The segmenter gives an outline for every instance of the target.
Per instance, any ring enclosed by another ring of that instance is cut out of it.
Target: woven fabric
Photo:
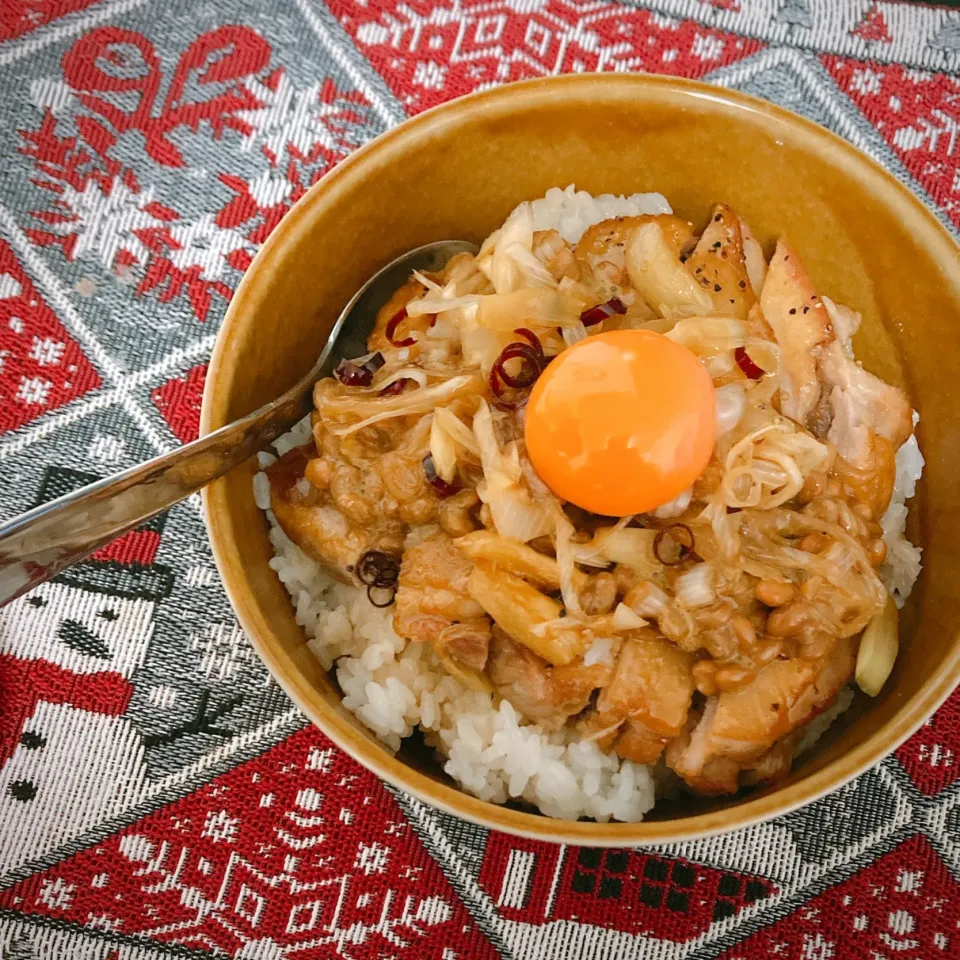
[[[893,758],[818,803],[773,822],[707,841],[638,851],[573,849],[489,834],[393,792],[326,742],[271,681],[232,616],[213,565],[195,500],[106,547],[80,567],[0,611],[0,958],[134,960],[213,955],[260,960],[651,958],[922,959],[960,956],[960,698],[954,697]],[[460,94],[511,80],[568,71],[653,71],[705,80],[771,99],[832,129],[871,155],[918,194],[954,232],[960,225],[960,16],[945,8],[868,0],[438,0],[0,0],[0,515],[9,516],[195,437],[207,358],[226,305],[259,244],[308,187],[353,149],[403,118]]]

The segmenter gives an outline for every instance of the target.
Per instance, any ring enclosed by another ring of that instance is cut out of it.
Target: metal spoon
[[[365,355],[367,338],[380,308],[414,270],[439,271],[455,253],[478,251],[475,245],[462,241],[440,241],[415,248],[383,267],[360,289],[340,314],[314,367],[282,396],[244,417],[178,449],[31,510],[0,526],[0,607],[71,566],[121,534],[145,522],[231,470],[283,434],[310,410],[312,388],[317,380],[330,374],[340,359]]]

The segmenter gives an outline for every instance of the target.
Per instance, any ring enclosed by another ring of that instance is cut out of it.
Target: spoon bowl
[[[81,560],[126,531],[136,527],[220,477],[268,445],[310,411],[313,384],[331,374],[339,360],[365,354],[367,336],[374,326],[378,311],[414,270],[439,271],[455,253],[476,252],[476,246],[464,241],[436,241],[413,248],[382,267],[353,296],[338,317],[320,355],[311,369],[283,394],[249,414],[183,447],[28,511],[0,526],[0,607]]]

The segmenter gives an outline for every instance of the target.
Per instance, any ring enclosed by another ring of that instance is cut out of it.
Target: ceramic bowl
[[[209,532],[220,573],[239,620],[271,673],[310,719],[333,741],[383,779],[436,807],[494,829],[571,844],[628,845],[686,840],[772,818],[818,798],[884,758],[927,719],[954,686],[960,654],[960,267],[957,247],[933,214],[904,187],[849,144],[816,125],[748,95],[652,76],[588,75],[551,78],[502,87],[445,104],[382,135],[330,172],[300,200],[269,237],[243,278],[219,333],[203,398],[202,432],[211,431],[278,395],[306,372],[349,296],[381,265],[413,246],[447,237],[481,241],[517,203],[571,183],[592,193],[661,191],[680,215],[700,225],[715,201],[725,201],[742,213],[768,252],[777,235],[789,235],[820,291],[864,314],[855,347],[865,366],[889,381],[905,385],[920,415],[919,440],[928,465],[912,508],[910,535],[923,546],[924,571],[902,618],[901,652],[893,676],[875,701],[862,696],[782,784],[729,798],[665,801],[642,824],[571,823],[480,801],[459,790],[428,755],[389,752],[342,707],[335,684],[310,653],[288,597],[271,569],[266,523],[252,496],[253,461],[205,491]]]

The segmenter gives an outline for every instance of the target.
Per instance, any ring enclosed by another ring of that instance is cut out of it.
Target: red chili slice
[[[446,499],[458,492],[461,488],[458,484],[446,482],[438,475],[432,455],[428,454],[423,461],[424,474],[427,480],[441,499]]]
[[[606,302],[587,309],[582,312],[580,316],[580,320],[586,328],[600,323],[604,320],[613,315],[622,315],[627,312],[627,308],[619,298],[615,297]]]
[[[356,386],[365,387],[371,384],[374,373],[382,367],[385,362],[381,352],[375,352],[362,363],[349,360],[341,360],[334,370],[334,376],[338,381],[347,386]]]
[[[408,316],[406,308],[401,308],[390,320],[386,326],[385,335],[392,345],[399,347],[409,346],[416,343],[416,339],[412,337],[407,337],[400,340],[396,339],[396,331],[399,326]]]
[[[417,383],[411,378],[401,378],[394,381],[382,389],[378,395],[382,397],[398,395],[403,392],[408,383]]]
[[[530,386],[535,382],[542,370],[543,360],[543,355],[527,343],[516,342],[507,345],[502,351],[494,365],[499,378],[508,386],[516,389],[520,389]],[[508,374],[504,366],[510,359],[517,359],[522,361],[521,369],[517,375]]]
[[[680,523],[675,523],[660,530],[656,535],[653,546],[653,551],[658,560],[664,565],[671,566],[681,563],[693,553],[695,548],[695,539],[692,531],[687,525]]]
[[[765,375],[765,371],[756,364],[748,355],[744,347],[737,347],[734,354],[736,362],[744,374],[751,380],[759,380]]]
[[[542,343],[535,333],[526,328],[516,328],[513,332],[527,340],[533,348],[537,351],[542,359],[544,356]]]

